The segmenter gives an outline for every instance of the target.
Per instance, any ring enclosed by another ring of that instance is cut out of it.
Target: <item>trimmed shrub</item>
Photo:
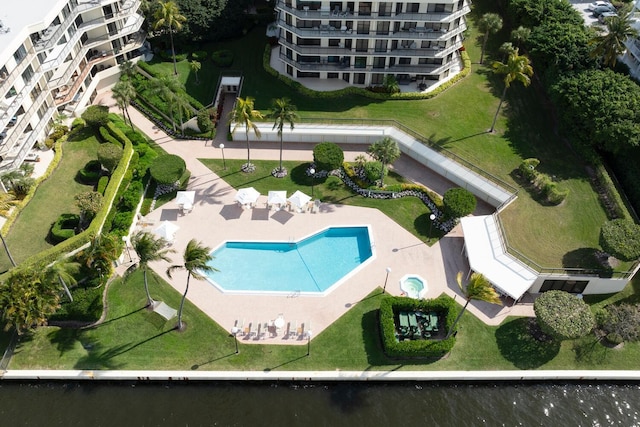
[[[220,50],[212,53],[211,58],[214,64],[219,67],[228,67],[232,65],[233,61],[233,53],[229,50]]]
[[[365,163],[364,168],[365,177],[370,183],[374,183],[380,179],[380,173],[382,166],[381,162],[377,161],[370,161]],[[384,173],[385,176],[389,173],[386,167]]]
[[[61,214],[58,218],[52,225],[49,234],[49,238],[52,243],[56,244],[75,236],[75,231],[79,224],[80,219],[77,214],[65,213],[67,214]]]
[[[117,139],[112,136],[108,130],[104,127],[100,127],[99,129],[99,133],[101,138],[101,142],[105,143],[109,143],[113,144],[117,146],[121,146],[122,145]]]
[[[314,161],[317,171],[331,171],[340,168],[344,161],[344,154],[342,149],[337,144],[330,142],[324,142],[316,145],[313,150]]]
[[[191,53],[191,58],[194,60],[202,61],[206,59],[208,55],[206,51],[196,51]]]
[[[88,280],[78,287],[72,288],[71,291],[74,301],[63,301],[59,308],[53,315],[49,316],[49,321],[71,321],[94,322],[100,319],[103,309],[103,304],[102,299],[104,290],[97,281],[99,278],[92,280]]]
[[[103,167],[108,170],[110,175],[119,163],[122,158],[123,154],[123,149],[118,145],[120,144],[116,142],[115,144],[111,143],[107,143],[99,146],[97,152],[98,160]]]
[[[54,146],[56,141],[50,138],[46,138],[44,142],[45,147],[48,149],[52,149]]]
[[[640,305],[634,304],[623,303],[608,306],[599,312],[597,317],[599,326],[603,333],[606,334],[608,340],[614,344],[618,344],[624,341],[632,342],[640,340]],[[615,342],[609,339],[609,335],[614,335],[619,337],[619,342]]]
[[[460,218],[468,215],[474,212],[477,204],[476,197],[469,191],[463,188],[453,188],[446,191],[443,197],[444,211],[445,215],[451,218]]]
[[[536,176],[535,168],[539,165],[540,161],[535,158],[531,158],[523,160],[519,167],[519,171],[523,177],[525,179],[529,182],[533,182]]]
[[[109,177],[107,176],[101,176],[99,180],[97,186],[96,191],[101,194],[104,195],[104,191],[105,191],[109,181]]]
[[[93,105],[89,106],[81,116],[87,125],[97,130],[102,126],[105,126],[109,120],[108,117],[109,112],[107,106],[99,105]]]
[[[594,316],[589,307],[581,298],[563,291],[556,290],[546,292],[539,296],[534,303],[534,310],[537,322],[543,332],[560,340],[576,339],[584,336],[591,332],[595,325],[595,321]]]
[[[604,251],[623,261],[632,261],[640,258],[640,226],[636,224],[631,220],[625,219],[615,219],[617,220],[608,221],[603,224],[600,234],[600,244]]]
[[[128,211],[124,211],[122,212],[118,212],[115,214],[111,223],[111,232],[118,234],[126,235],[132,223],[133,219],[134,212]]]
[[[100,176],[102,171],[102,167],[101,163],[97,160],[91,160],[79,171],[76,177],[78,181],[82,183],[89,184],[95,184],[98,180]]]
[[[80,117],[78,117],[74,119],[71,125],[71,129],[74,130],[74,129],[84,127],[86,124],[85,120]]]
[[[395,314],[401,311],[411,311],[436,312],[440,319],[444,320],[443,325],[446,333],[454,323],[459,310],[453,299],[445,295],[439,297],[431,300],[419,300],[403,297],[391,297],[385,298],[380,302],[379,323],[384,351],[389,357],[410,358],[436,358],[443,357],[453,348],[456,339],[454,335],[445,340],[420,340],[398,341],[395,324]]]
[[[182,176],[186,170],[186,165],[183,159],[175,155],[161,155],[152,162],[149,169],[152,178],[160,184],[175,184]]]
[[[197,118],[197,124],[199,128],[201,133],[210,132],[213,127],[213,124],[211,118],[211,112],[206,109],[202,109],[198,111]]]

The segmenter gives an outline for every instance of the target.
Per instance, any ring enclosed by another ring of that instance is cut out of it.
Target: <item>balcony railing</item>
[[[22,120],[18,121],[16,125],[12,129],[11,133],[4,139],[2,144],[0,147],[0,156],[7,152],[11,150],[20,136],[24,131],[29,122],[30,121],[23,118]],[[48,92],[45,90],[40,93],[36,98],[32,105],[25,113],[25,118],[30,118],[37,110],[41,105],[46,97],[48,96]]]
[[[419,48],[401,47],[394,49],[387,49],[383,51],[371,49],[360,50],[356,48],[346,48],[343,46],[324,46],[296,45],[285,40],[280,40],[281,45],[293,51],[302,55],[316,55],[339,56],[378,56],[382,57],[397,56],[420,57],[442,57],[444,52],[449,53],[450,47],[437,47]],[[455,50],[461,46],[455,47],[451,50]]]

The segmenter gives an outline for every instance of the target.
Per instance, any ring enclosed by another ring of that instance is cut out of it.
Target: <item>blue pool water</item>
[[[298,242],[227,242],[213,252],[214,258],[210,264],[220,271],[208,274],[208,279],[224,291],[253,292],[257,291],[268,292],[284,292],[319,293],[324,292],[366,261],[372,257],[372,244],[367,225],[356,227],[331,227]]]

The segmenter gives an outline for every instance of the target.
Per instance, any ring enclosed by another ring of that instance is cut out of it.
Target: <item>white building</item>
[[[640,37],[635,38],[630,38],[625,41],[626,50],[622,58],[623,62],[630,68],[630,74],[635,78],[640,80]],[[640,0],[636,0],[634,3],[634,8],[632,16],[635,20],[633,27],[640,31]]]
[[[137,55],[145,37],[140,30],[144,18],[137,13],[141,0],[3,0],[0,9],[0,171],[17,168],[33,146],[42,141],[50,131],[57,111],[71,114],[80,112],[92,101],[99,90],[116,82],[119,74],[118,64]]]
[[[463,33],[466,29],[465,15],[470,11],[470,0],[418,0],[411,2],[379,1],[336,1],[278,0],[276,7],[280,32],[280,59],[287,74],[295,78],[306,77],[322,79],[341,79],[351,84],[363,86],[381,85],[386,74],[393,74],[401,84],[426,80],[441,80],[461,69],[459,50],[462,46]]]

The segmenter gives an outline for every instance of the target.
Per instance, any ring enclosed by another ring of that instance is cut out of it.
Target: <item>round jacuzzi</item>
[[[400,287],[404,294],[410,298],[419,299],[423,299],[428,289],[426,280],[419,276],[414,274],[409,274],[402,277],[400,281]]]

